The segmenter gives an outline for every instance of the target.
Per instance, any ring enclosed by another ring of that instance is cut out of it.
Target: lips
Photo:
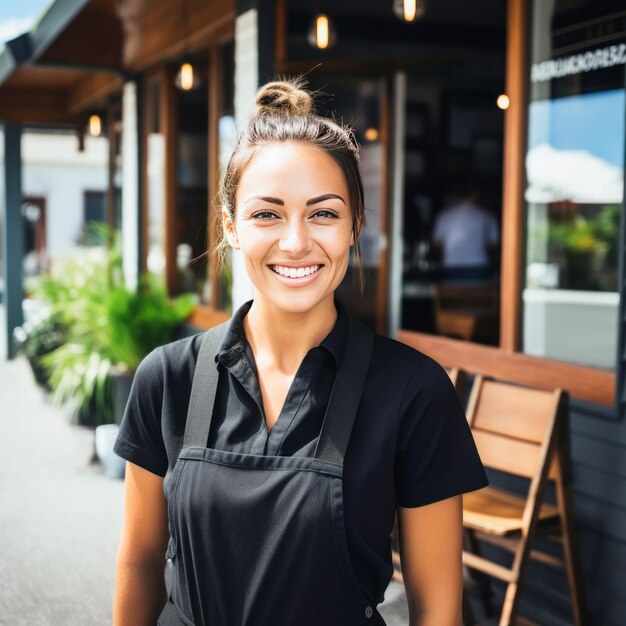
[[[275,265],[269,265],[270,269],[275,273],[285,278],[296,279],[310,276],[316,274],[324,266],[320,264],[316,264],[307,266],[297,266],[299,267],[274,264]]]

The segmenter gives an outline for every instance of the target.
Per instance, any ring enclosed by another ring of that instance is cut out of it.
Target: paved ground
[[[124,482],[105,478],[99,465],[90,463],[93,453],[94,435],[91,429],[70,424],[63,410],[51,406],[34,383],[25,359],[7,361],[3,334],[0,345],[0,626],[103,626],[111,624],[115,556],[122,527]],[[408,625],[405,594],[401,585],[392,582],[387,590],[384,604],[379,608],[389,626]],[[0,306],[0,326],[3,330],[3,311]]]

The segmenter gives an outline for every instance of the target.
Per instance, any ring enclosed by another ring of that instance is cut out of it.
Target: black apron
[[[354,574],[347,546],[343,505],[343,461],[363,389],[372,351],[373,333],[357,320],[351,319],[345,355],[335,381],[313,457],[256,455],[206,448],[219,376],[215,358],[225,332],[226,323],[204,333],[194,376],[182,450],[164,488],[167,500],[170,536],[166,554],[168,600],[156,623],[161,626],[348,626],[386,624],[371,601],[363,593]]]

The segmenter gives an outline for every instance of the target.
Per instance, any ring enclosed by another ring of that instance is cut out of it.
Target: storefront
[[[192,322],[198,328],[210,327],[252,293],[239,257],[220,274],[213,256],[194,261],[216,242],[214,198],[220,171],[233,143],[235,121],[248,115],[257,85],[276,74],[306,74],[311,87],[319,90],[319,111],[335,111],[352,126],[361,145],[367,222],[362,245],[367,274],[363,299],[349,275],[339,291],[347,307],[374,328],[414,346],[447,365],[543,388],[561,387],[570,391],[574,502],[591,623],[620,624],[626,614],[626,593],[620,584],[626,574],[626,446],[623,305],[626,12],[617,0],[498,0],[417,2],[415,20],[404,21],[402,1],[343,0],[322,6],[312,0],[251,0],[215,3],[91,0],[72,13],[57,0],[57,18],[38,51],[36,30],[29,50],[16,46],[0,55],[0,118],[7,122],[6,146],[15,153],[18,124],[75,124],[96,112],[104,118],[111,142],[109,221],[123,228],[130,275],[148,271],[163,277],[171,293],[192,289],[201,300]],[[564,575],[533,563],[523,611],[541,623],[569,623]],[[448,256],[445,240],[464,237],[464,256]],[[181,89],[181,63],[193,65],[192,89]],[[466,217],[460,231],[443,214],[454,207]],[[36,94],[46,94],[47,106],[34,105]],[[485,240],[479,254],[468,247]]]

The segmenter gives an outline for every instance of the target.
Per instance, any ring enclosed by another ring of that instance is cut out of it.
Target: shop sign
[[[541,82],[605,68],[626,64],[626,43],[621,43],[560,58],[533,64],[531,68],[531,82]]]

